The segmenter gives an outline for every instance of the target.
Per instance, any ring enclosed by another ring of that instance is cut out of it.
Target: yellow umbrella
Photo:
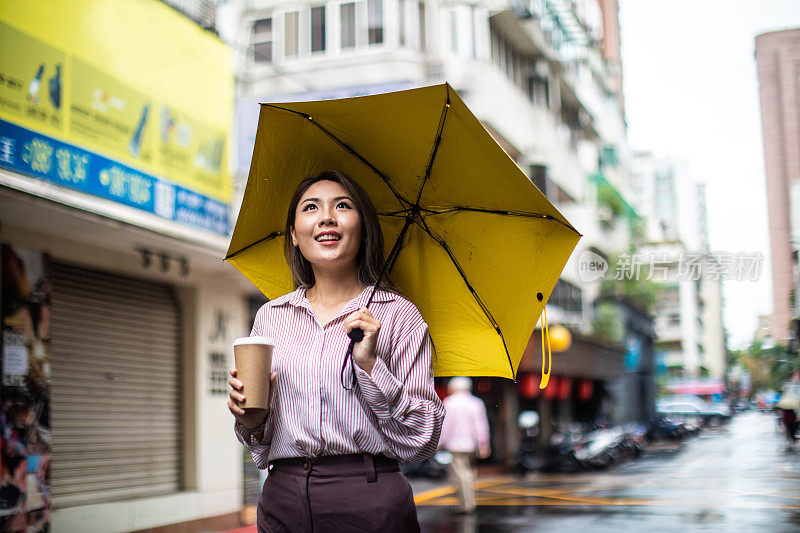
[[[390,277],[419,309],[428,324],[436,349],[434,374],[513,377],[545,303],[580,236],[504,152],[448,84],[391,93],[338,100],[272,104],[262,104],[249,179],[226,259],[271,299],[295,289],[283,253],[285,216],[296,185],[304,178],[330,168],[342,169],[366,190],[379,213],[389,257],[400,235],[402,240]]]
[[[800,408],[800,399],[796,396],[784,396],[781,400],[776,403],[776,407],[782,409],[791,410],[795,410]]]

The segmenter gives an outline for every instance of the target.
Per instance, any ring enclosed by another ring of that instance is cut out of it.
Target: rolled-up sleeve
[[[265,469],[268,464],[268,458],[274,425],[269,420],[253,430],[249,430],[241,424],[237,422],[234,423],[234,431],[238,440],[250,450],[254,462],[259,469]]]
[[[356,376],[361,395],[378,420],[379,430],[394,453],[402,460],[416,462],[427,459],[435,453],[444,417],[444,406],[435,391],[431,364],[432,345],[427,326],[424,322],[405,336],[392,350],[388,363],[378,356],[370,375],[355,364]]]

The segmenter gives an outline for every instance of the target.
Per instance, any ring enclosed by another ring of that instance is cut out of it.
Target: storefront
[[[550,381],[545,389],[540,389],[541,375],[541,335],[537,329],[531,337],[519,366],[516,381],[500,378],[473,378],[473,394],[482,399],[486,407],[491,431],[492,455],[484,462],[502,466],[510,470],[514,468],[523,433],[518,426],[518,416],[522,411],[533,410],[539,414],[539,442],[542,447],[557,426],[574,422],[590,424],[603,420],[610,422],[617,406],[612,395],[613,386],[624,373],[625,348],[573,332],[571,346],[563,352],[553,354]],[[441,398],[446,395],[448,378],[436,378],[436,388]]]
[[[248,300],[254,288],[222,260],[227,246],[233,190],[227,164],[233,88],[228,49],[215,37],[159,2],[126,4],[126,12],[99,0],[81,0],[57,18],[43,12],[44,6],[21,1],[4,2],[0,12],[0,232],[2,268],[2,452],[0,528],[6,531],[133,531],[179,523],[190,529],[222,529],[237,525],[242,501],[242,456],[225,403],[232,339],[249,332]],[[178,51],[171,46],[176,38],[186,46]]]
[[[31,496],[13,501],[5,511],[30,512],[50,505],[53,527],[65,530],[125,531],[228,514],[233,525],[242,502],[241,447],[234,439],[225,403],[231,339],[248,332],[247,302],[251,289],[238,273],[221,262],[224,246],[206,250],[182,240],[110,220],[63,204],[39,205],[42,199],[0,186],[4,314],[3,370],[4,434],[12,414],[23,409],[17,434],[24,434],[18,459],[30,458],[25,465],[5,463],[3,486],[15,486],[12,465],[20,468],[18,487]],[[147,260],[139,248],[143,246],[167,257]],[[9,266],[13,262],[22,275],[13,283]],[[27,286],[16,300],[8,286]]]
[[[569,423],[593,424],[602,421],[611,422],[617,407],[611,394],[612,387],[623,374],[625,353],[624,347],[572,332],[572,344],[563,352],[552,354],[550,383],[543,391],[539,389],[542,360],[540,330],[532,335],[520,364],[517,382],[518,411],[534,409],[540,416],[539,446],[544,446],[555,429]]]

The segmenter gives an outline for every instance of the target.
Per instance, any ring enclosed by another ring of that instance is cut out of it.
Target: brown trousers
[[[257,508],[257,527],[259,533],[289,532],[293,533],[364,532],[395,533],[420,532],[411,488],[395,460],[380,456],[358,454],[350,455],[279,460],[269,465],[269,472]]]

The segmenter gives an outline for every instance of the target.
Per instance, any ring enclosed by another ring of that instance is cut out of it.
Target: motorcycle
[[[449,451],[441,450],[435,453],[433,457],[421,462],[402,462],[400,466],[403,474],[412,477],[425,477],[433,479],[443,479],[447,474],[447,465],[452,461],[452,456]]]

